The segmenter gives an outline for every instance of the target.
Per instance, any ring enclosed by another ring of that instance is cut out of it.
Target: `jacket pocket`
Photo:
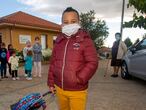
[[[81,79],[80,77],[79,79],[79,72],[81,71],[76,71],[76,80],[77,84],[83,85],[83,83]]]

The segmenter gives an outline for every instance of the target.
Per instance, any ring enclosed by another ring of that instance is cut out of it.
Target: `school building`
[[[58,24],[42,19],[31,15],[24,12],[19,11],[19,12],[14,13],[0,18],[0,43],[3,42],[7,45],[6,46],[9,44],[12,44],[14,48],[18,49],[16,50],[21,50],[24,48],[26,41],[30,40],[32,43],[33,44],[34,44],[34,40],[36,36],[40,37],[40,42],[42,45],[42,47],[43,49],[48,48],[52,48],[53,46],[53,39],[55,39],[58,34],[59,34],[61,30],[61,26]]]

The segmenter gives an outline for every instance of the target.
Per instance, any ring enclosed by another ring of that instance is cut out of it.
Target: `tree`
[[[137,39],[134,43],[133,45],[136,45],[140,40],[138,37]]]
[[[103,46],[104,42],[104,41],[107,37],[109,33],[108,34],[108,29],[106,25],[106,22],[103,20],[98,20],[100,19],[96,20],[95,18],[95,14],[94,10],[92,10],[86,13],[81,13],[80,16],[80,20],[82,28],[86,30],[90,33],[92,39],[95,43],[97,49],[101,48]]]
[[[131,45],[134,43],[132,43],[130,38],[128,36],[124,41],[127,47],[133,46]]]
[[[134,7],[136,9],[137,13],[135,11],[133,15],[133,20],[129,21],[130,22],[125,22],[124,25],[124,27],[131,27],[129,28],[134,27],[136,28],[137,27],[146,29],[146,16],[145,18],[146,14],[145,16],[146,12],[146,0],[129,0],[129,4],[127,5],[129,9],[129,7]],[[137,14],[138,12],[138,16]],[[140,14],[141,12],[141,16]]]

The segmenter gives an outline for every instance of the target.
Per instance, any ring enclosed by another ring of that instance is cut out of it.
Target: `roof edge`
[[[1,23],[0,26],[11,26],[25,28],[34,29],[38,29],[48,31],[56,32],[60,32],[60,30],[51,29],[39,27],[34,26],[22,25],[18,24],[6,23]]]

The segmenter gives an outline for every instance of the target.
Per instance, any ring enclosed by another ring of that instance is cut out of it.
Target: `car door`
[[[131,74],[138,76],[137,75],[139,76],[137,77],[145,77],[146,79],[146,39],[143,39],[135,48],[135,52],[129,56],[130,64],[130,68]]]

